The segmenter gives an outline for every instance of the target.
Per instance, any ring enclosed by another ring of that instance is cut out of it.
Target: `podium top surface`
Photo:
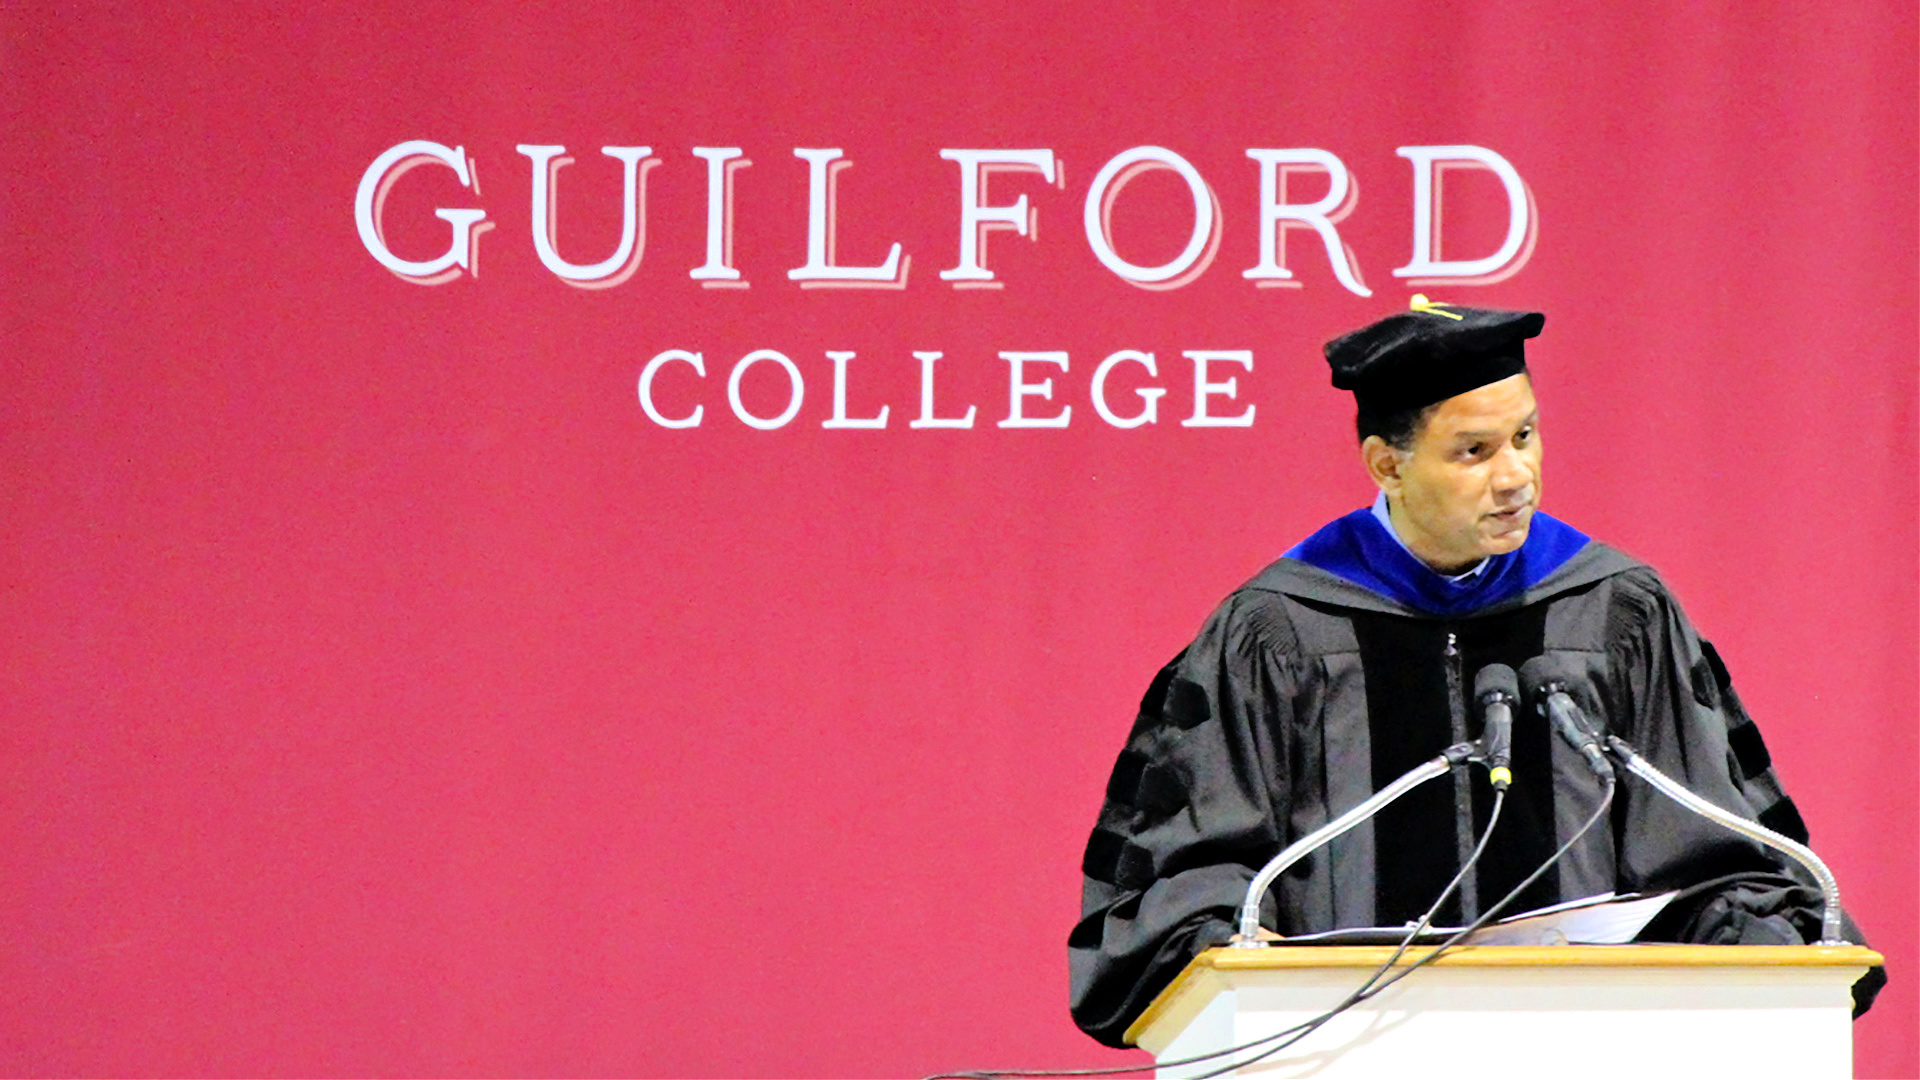
[[[1880,954],[1862,946],[1760,946],[1639,943],[1610,945],[1508,946],[1455,946],[1432,963],[1436,967],[1522,968],[1553,967],[1692,967],[1742,968],[1763,967],[1874,967],[1885,962]],[[1201,952],[1150,1004],[1125,1033],[1126,1042],[1137,1045],[1137,1037],[1177,1006],[1176,1002],[1210,974],[1270,970],[1377,969],[1396,952],[1392,946],[1287,946],[1283,942],[1256,949],[1221,947]],[[1411,965],[1434,951],[1434,945],[1409,948],[1396,967]]]
[[[1861,946],[1773,945],[1704,945],[1639,943],[1608,945],[1489,946],[1456,946],[1432,963],[1437,966],[1523,967],[1538,966],[1601,966],[1605,967],[1678,966],[1876,966],[1884,962],[1880,954]],[[1393,946],[1287,946],[1281,941],[1259,949],[1220,947],[1202,952],[1188,969],[1247,970],[1277,968],[1378,967],[1396,952]],[[1435,946],[1417,946],[1407,949],[1401,965],[1419,961],[1434,951]]]

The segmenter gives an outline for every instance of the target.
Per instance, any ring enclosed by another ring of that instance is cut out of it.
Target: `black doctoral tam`
[[[1545,319],[1543,313],[1460,307],[1430,301],[1416,294],[1411,310],[1390,316],[1327,343],[1323,351],[1332,370],[1332,386],[1354,393],[1362,412],[1380,416],[1423,407],[1525,371],[1524,341],[1540,334]]]

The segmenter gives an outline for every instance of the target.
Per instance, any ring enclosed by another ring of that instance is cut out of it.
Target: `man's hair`
[[[1377,414],[1363,408],[1357,413],[1355,423],[1358,440],[1363,443],[1371,436],[1379,436],[1392,448],[1402,451],[1410,450],[1419,432],[1433,412],[1437,410],[1439,402],[1397,410],[1384,414]]]
[[[1399,451],[1410,450],[1419,433],[1432,414],[1443,402],[1435,402],[1430,404],[1405,408],[1383,413],[1376,413],[1363,406],[1358,410],[1355,423],[1358,440],[1363,443],[1370,436],[1378,435],[1390,446]],[[1530,370],[1524,367],[1520,373],[1532,378]]]

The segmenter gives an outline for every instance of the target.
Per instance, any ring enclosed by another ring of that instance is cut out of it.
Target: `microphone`
[[[1602,780],[1612,779],[1615,771],[1600,747],[1600,738],[1568,690],[1575,677],[1561,659],[1544,654],[1527,661],[1521,668],[1520,677],[1527,690],[1527,696],[1536,702],[1536,711],[1543,713],[1563,740],[1581,754],[1591,771]]]
[[[1519,698],[1519,680],[1511,667],[1498,663],[1485,666],[1475,675],[1474,698],[1482,708],[1483,722],[1481,742],[1490,780],[1496,790],[1505,790],[1511,782],[1512,711]]]

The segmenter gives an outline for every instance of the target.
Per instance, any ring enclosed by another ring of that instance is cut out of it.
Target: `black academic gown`
[[[1697,635],[1654,570],[1603,544],[1591,543],[1530,589],[1467,618],[1430,616],[1295,558],[1280,559],[1226,599],[1187,648],[1155,677],[1113,771],[1084,859],[1083,916],[1069,937],[1071,1008],[1078,1025],[1112,1046],[1155,995],[1201,950],[1227,942],[1248,883],[1271,856],[1446,747],[1479,734],[1466,693],[1480,667],[1556,653],[1587,675],[1572,690],[1587,714],[1702,797],[1804,842],[1808,834],[1712,646]],[[1797,944],[1819,938],[1819,895],[1802,874],[1757,844],[1699,818],[1624,772],[1607,827],[1597,827],[1506,912],[1599,893],[1693,889],[1651,925],[1642,940]],[[1263,925],[1289,935],[1349,926],[1398,925],[1420,916],[1455,873],[1487,820],[1492,792],[1477,765],[1431,782],[1292,868],[1266,897]],[[1441,921],[1466,923],[1524,878],[1591,815],[1602,796],[1601,785],[1537,715],[1517,710],[1510,796],[1488,850]],[[1855,991],[1861,1009],[1885,978],[1877,968]]]

